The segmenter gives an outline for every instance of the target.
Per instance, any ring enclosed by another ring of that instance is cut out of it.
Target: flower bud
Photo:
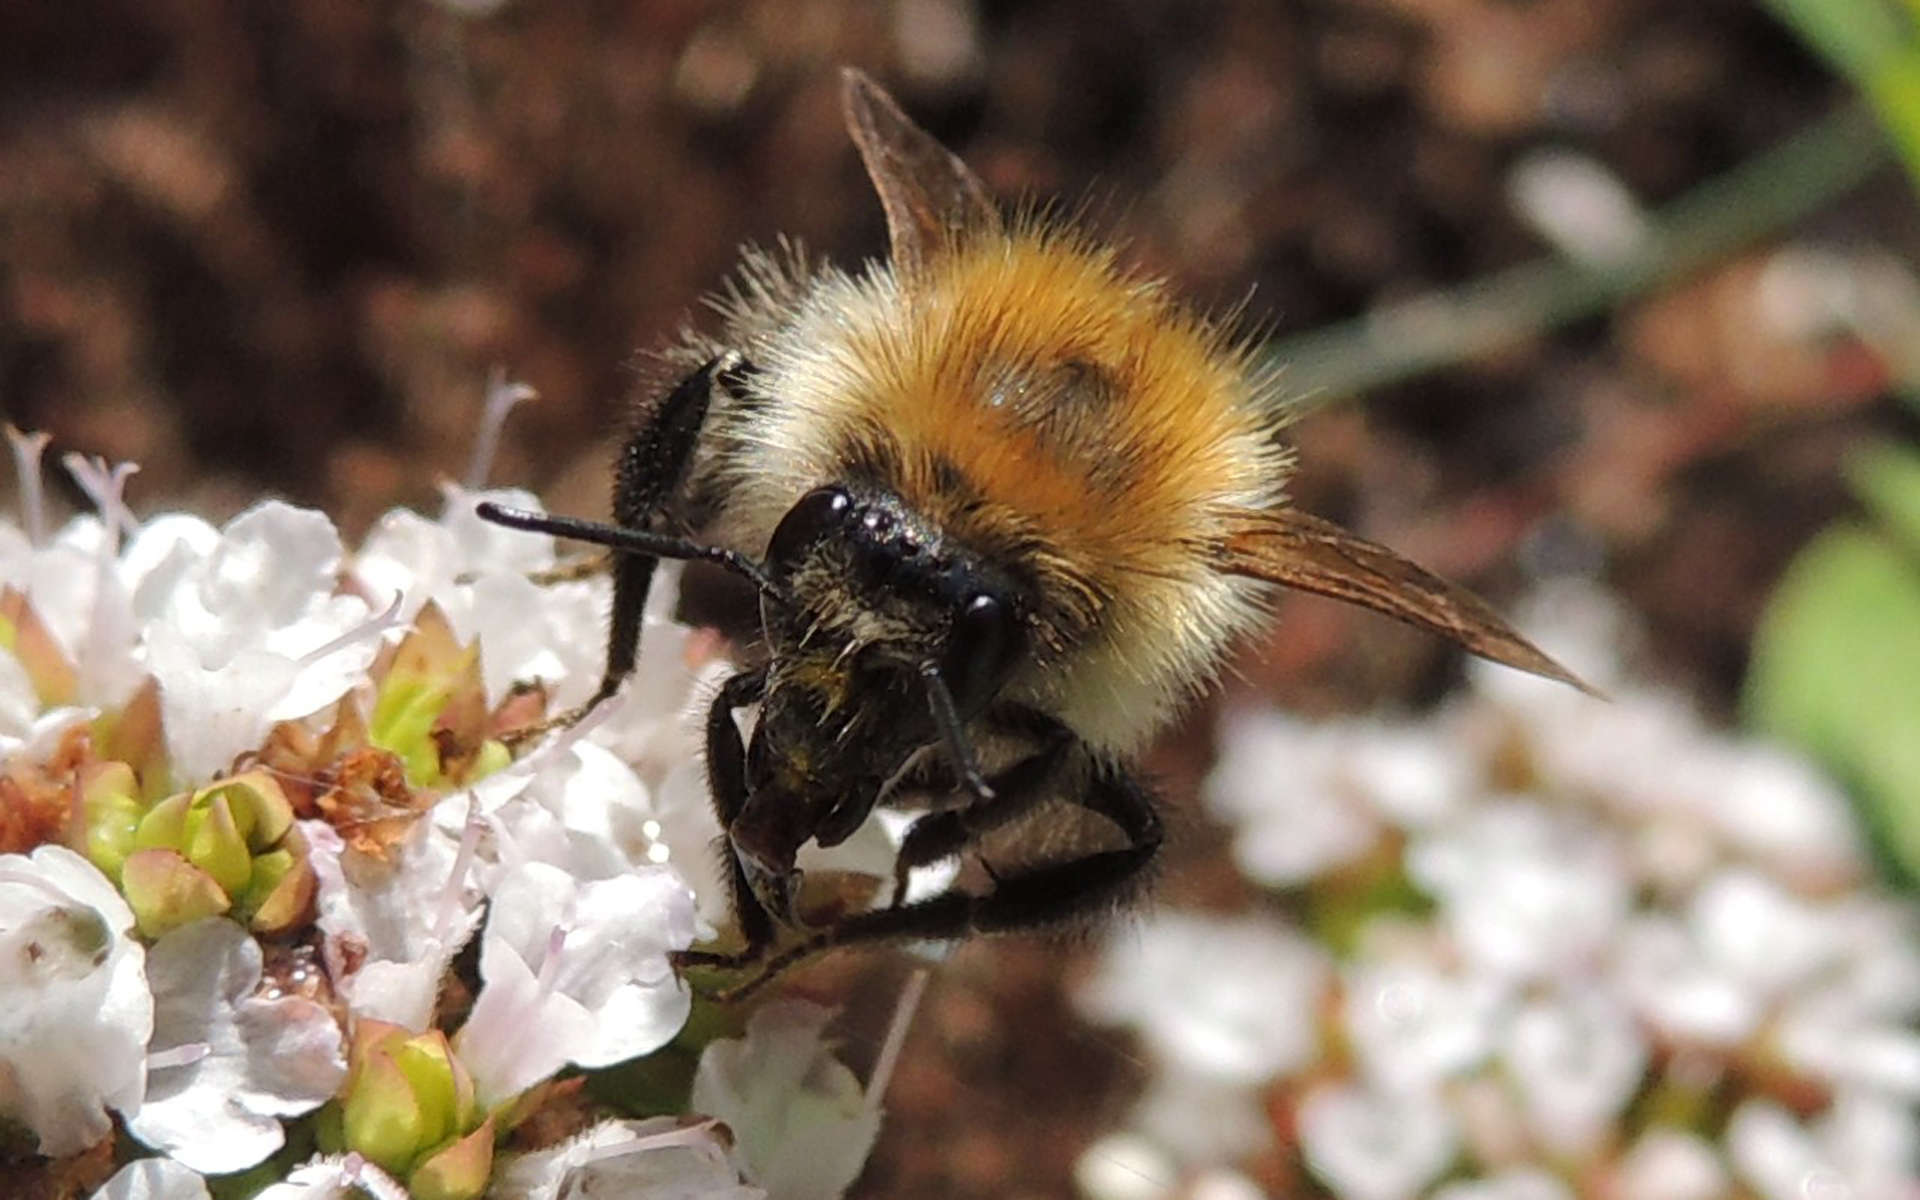
[[[401,1026],[364,1018],[355,1025],[347,1086],[339,1103],[337,1133],[343,1149],[354,1151],[407,1183],[412,1195],[447,1200],[467,1200],[483,1192],[491,1167],[493,1131],[476,1100],[472,1080],[440,1031],[412,1034]]]
[[[128,828],[133,801],[131,770],[108,763],[90,788],[82,783],[88,848],[95,865],[118,875],[145,936],[154,937],[196,919],[229,912],[257,933],[274,933],[294,927],[306,917],[315,893],[315,880],[292,808],[277,782],[266,771],[248,771],[189,793],[177,793],[154,804]]]

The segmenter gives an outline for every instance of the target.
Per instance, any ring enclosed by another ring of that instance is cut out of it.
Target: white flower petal
[[[482,939],[482,969],[484,984],[453,1045],[472,1077],[480,1103],[490,1106],[504,1102],[556,1073],[578,1049],[591,1045],[596,1035],[595,1015],[577,1001],[546,986],[512,945],[497,939]]]
[[[118,567],[121,579],[132,595],[134,612],[144,623],[164,615],[171,595],[191,578],[192,572],[218,548],[221,534],[213,525],[194,515],[171,513],[155,516],[134,533],[123,550]]]
[[[157,1007],[150,1055],[186,1050],[186,1061],[150,1070],[146,1100],[127,1122],[129,1131],[143,1142],[204,1173],[227,1173],[257,1164],[284,1144],[279,1118],[309,1112],[332,1096],[344,1079],[346,1067],[340,1030],[325,1007],[300,997],[260,998],[253,994],[261,979],[262,949],[241,927],[223,918],[209,918],[168,933],[151,948],[148,967]]]
[[[407,1190],[385,1173],[356,1154],[317,1157],[294,1169],[284,1182],[268,1186],[257,1193],[253,1200],[362,1200],[409,1200]]]
[[[859,1175],[878,1132],[881,1116],[851,1072],[832,1056],[822,1036],[832,1010],[798,1001],[765,1003],[750,1017],[744,1039],[709,1042],[696,1072],[691,1101],[693,1109],[722,1120],[736,1136],[736,1156],[747,1178],[770,1188],[785,1200],[836,1200]]]
[[[211,1200],[203,1175],[180,1163],[164,1157],[138,1159],[122,1167],[93,1195],[92,1200]]]
[[[131,1110],[147,1085],[144,1052],[154,1024],[154,1005],[146,974],[146,952],[133,937],[133,915],[111,884],[90,862],[62,846],[39,846],[30,856],[0,855],[0,1112],[35,1132],[42,1153],[55,1157],[82,1151],[112,1133],[106,1109]]]
[[[690,994],[667,962],[668,952],[690,947],[694,931],[693,896],[676,874],[668,868],[648,868],[605,880],[582,882],[547,864],[529,863],[508,872],[497,882],[482,945],[482,976],[490,981],[488,955],[504,942],[555,991],[595,1014],[590,1038],[568,1046],[565,1060],[584,1066],[606,1066],[656,1049],[677,1034],[690,1010]],[[552,947],[555,930],[565,930],[557,952]]]
[[[260,650],[242,649],[218,665],[209,667],[186,638],[166,624],[157,624],[149,629],[146,644],[148,664],[159,684],[163,722],[172,764],[177,774],[188,780],[207,780],[226,768],[238,754],[260,746],[272,724],[271,707],[289,690],[300,672],[296,661]]]
[[[420,1030],[427,1026],[446,966],[477,928],[483,911],[481,892],[464,877],[459,841],[430,820],[419,820],[383,861],[349,851],[337,833],[321,821],[302,822],[318,884],[316,923],[326,936],[323,948],[332,976],[352,1012]],[[466,807],[456,796],[442,805]]]
[[[517,1156],[495,1172],[488,1191],[489,1200],[566,1200],[573,1197],[643,1197],[647,1200],[765,1200],[768,1192],[742,1183],[717,1129],[711,1124],[687,1126],[668,1116],[645,1120],[604,1122],[569,1142],[550,1149]]]

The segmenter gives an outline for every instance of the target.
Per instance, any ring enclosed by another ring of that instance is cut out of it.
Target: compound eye
[[[941,672],[962,713],[976,713],[992,699],[1011,670],[1024,644],[1023,631],[1010,604],[996,594],[980,591],[963,602],[953,624]]]
[[[776,575],[786,575],[795,568],[815,544],[841,527],[852,508],[852,499],[845,490],[833,485],[810,491],[794,504],[783,517],[772,534],[767,551],[768,564]]]

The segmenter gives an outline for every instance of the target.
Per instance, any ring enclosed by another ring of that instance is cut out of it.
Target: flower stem
[[[1678,280],[1798,220],[1856,187],[1889,159],[1888,149],[1870,113],[1851,104],[1676,200],[1654,216],[1651,232],[1638,250],[1603,268],[1555,256],[1526,263],[1459,287],[1385,305],[1363,315],[1272,343],[1266,354],[1284,367],[1283,383],[1302,414],[1332,402],[1512,346],[1531,337]]]

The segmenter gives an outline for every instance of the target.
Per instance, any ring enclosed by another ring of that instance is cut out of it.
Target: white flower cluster
[[[654,1052],[680,1034],[692,998],[667,961],[726,910],[690,710],[708,693],[707,669],[689,662],[686,630],[651,612],[646,625],[647,671],[580,725],[468,781],[436,788],[378,844],[361,844],[362,826],[310,817],[292,824],[314,880],[302,940],[314,947],[324,986],[312,994],[267,971],[262,943],[240,919],[197,917],[155,934],[119,890],[118,865],[97,866],[95,832],[0,857],[0,1121],[25,1127],[47,1157],[75,1154],[112,1135],[111,1112],[153,1156],[130,1163],[95,1194],[108,1200],[206,1197],[204,1176],[255,1168],[286,1143],[285,1125],[334,1101],[372,1144],[428,1111],[451,1121],[449,1157],[422,1169],[433,1194],[540,1198],[649,1186],[656,1195],[752,1197],[761,1171],[815,1137],[836,1140],[831,1160],[816,1159],[808,1195],[837,1196],[861,1169],[879,1114],[860,1098],[845,1112],[845,1070],[827,1056],[820,1019],[750,1027],[745,1043],[711,1042],[703,1097],[740,1137],[740,1150],[712,1123],[605,1123],[564,1146],[487,1168],[495,1122],[523,1117],[539,1087],[567,1065],[599,1068]],[[449,486],[442,519],[392,512],[352,554],[323,515],[269,501],[218,527],[181,514],[135,522],[119,496],[130,469],[67,461],[99,509],[53,533],[39,527],[38,439],[15,436],[27,515],[22,528],[0,522],[0,586],[39,626],[0,618],[0,753],[6,772],[48,779],[50,758],[125,725],[142,689],[156,693],[164,763],[142,786],[202,793],[267,753],[289,721],[324,740],[384,703],[377,684],[433,605],[460,646],[475,645],[486,707],[507,703],[516,680],[548,680],[555,708],[584,699],[597,680],[604,643],[605,579],[536,586],[527,576],[555,564],[551,540],[486,525],[472,514],[478,495]],[[277,1200],[357,1194],[405,1197],[404,1181],[353,1148],[301,1164],[260,1195]],[[179,854],[218,877],[252,830],[215,804],[203,837],[175,821]],[[453,956],[478,933],[480,988],[452,1039],[431,1042]],[[105,826],[74,783],[73,820]],[[199,900],[176,884],[148,907]],[[406,1091],[427,1075],[444,1082],[424,1101]],[[491,493],[505,504],[532,506],[530,495]]]
[[[1266,711],[1230,720],[1205,799],[1233,831],[1237,865],[1275,896],[1273,912],[1229,920],[1168,911],[1115,934],[1080,1002],[1097,1021],[1136,1025],[1157,1069],[1129,1131],[1098,1144],[1083,1162],[1082,1185],[1099,1200],[1201,1194],[1230,1169],[1244,1189],[1292,1192],[1302,1170],[1333,1195],[1361,1200],[1602,1197],[1911,1200],[1920,1194],[1920,912],[1875,891],[1843,796],[1803,763],[1775,749],[1711,732],[1682,701],[1622,677],[1620,611],[1596,591],[1568,584],[1540,594],[1526,622],[1535,639],[1614,695],[1610,703],[1494,667],[1477,668],[1474,692],[1429,719],[1309,722]]]

